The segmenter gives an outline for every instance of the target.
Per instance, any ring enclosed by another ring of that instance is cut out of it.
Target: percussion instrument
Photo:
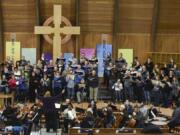
[[[167,125],[167,122],[163,121],[152,121],[151,123],[154,125],[160,126],[164,126]]]
[[[154,125],[162,127],[166,127],[168,122],[166,118],[162,117],[155,117],[155,119],[154,117],[150,123]]]
[[[157,121],[167,121],[167,119],[163,117],[156,117],[152,120]]]

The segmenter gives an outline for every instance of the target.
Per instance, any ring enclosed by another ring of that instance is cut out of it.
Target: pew
[[[138,128],[140,129],[136,128],[129,128],[128,130],[128,128],[122,132],[119,132],[119,129],[113,128],[108,128],[92,129],[82,129],[72,128],[70,129],[69,130],[68,135],[89,135],[91,133],[94,135],[132,135],[136,134],[140,135],[144,135],[146,133],[142,133],[142,130],[144,129]],[[162,128],[163,135],[172,135],[172,133],[169,133],[169,129],[167,128]],[[149,135],[153,135],[153,133],[148,133]],[[89,130],[89,134],[88,132]]]

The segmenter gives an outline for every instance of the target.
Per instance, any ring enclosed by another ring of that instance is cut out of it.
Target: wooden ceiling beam
[[[117,42],[116,44],[117,41],[116,40],[117,36],[116,36],[119,31],[119,1],[121,0],[114,0],[114,18],[113,23],[114,21],[113,28],[113,46],[112,44],[113,50],[113,54],[112,56],[115,60],[117,56]]]
[[[35,10],[36,22],[36,26],[39,26],[40,24],[41,17],[40,16],[40,0],[35,0]],[[39,59],[40,59],[41,55],[41,46],[40,39],[40,35],[37,34],[36,37],[36,58]]]
[[[154,0],[154,4],[152,17],[151,32],[150,34],[151,42],[152,51],[155,52],[156,50],[156,37],[157,29],[159,14],[159,10],[160,0]]]
[[[75,10],[76,16],[75,14],[76,20],[76,26],[79,26],[80,24],[80,20],[79,22],[80,18],[79,20],[80,12],[80,0],[75,0]],[[75,55],[78,59],[79,57],[79,48],[80,50],[79,45],[80,42],[79,41],[79,36],[76,36],[76,41],[75,46],[76,44],[75,49]]]
[[[2,11],[3,13],[2,8],[2,0],[0,2],[0,63],[2,63],[4,59],[4,50],[5,52],[4,47],[4,41],[3,36],[4,38],[3,33],[3,17],[2,13],[3,15]]]

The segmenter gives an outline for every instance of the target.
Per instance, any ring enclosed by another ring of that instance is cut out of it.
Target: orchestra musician
[[[168,124],[168,125],[170,129],[170,130],[177,126],[180,126],[180,104],[175,105],[177,106],[172,115],[172,117]]]
[[[67,109],[65,109],[63,113],[64,115],[64,124],[65,132],[67,133],[68,132],[68,128],[74,127],[76,125],[74,124],[80,123],[80,122],[77,117],[75,109],[74,109],[72,104],[69,104]]]
[[[95,126],[95,119],[91,111],[87,111],[86,114],[85,118],[84,118],[80,124],[80,127],[83,128],[94,128]]]

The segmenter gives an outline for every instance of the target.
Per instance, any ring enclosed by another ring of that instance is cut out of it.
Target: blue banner
[[[98,75],[99,77],[103,77],[104,73],[104,60],[109,52],[112,56],[112,45],[110,44],[97,44],[96,47],[96,53],[98,61]]]
[[[73,55],[72,53],[64,53],[65,63],[65,67],[67,67],[69,59],[71,59]]]

